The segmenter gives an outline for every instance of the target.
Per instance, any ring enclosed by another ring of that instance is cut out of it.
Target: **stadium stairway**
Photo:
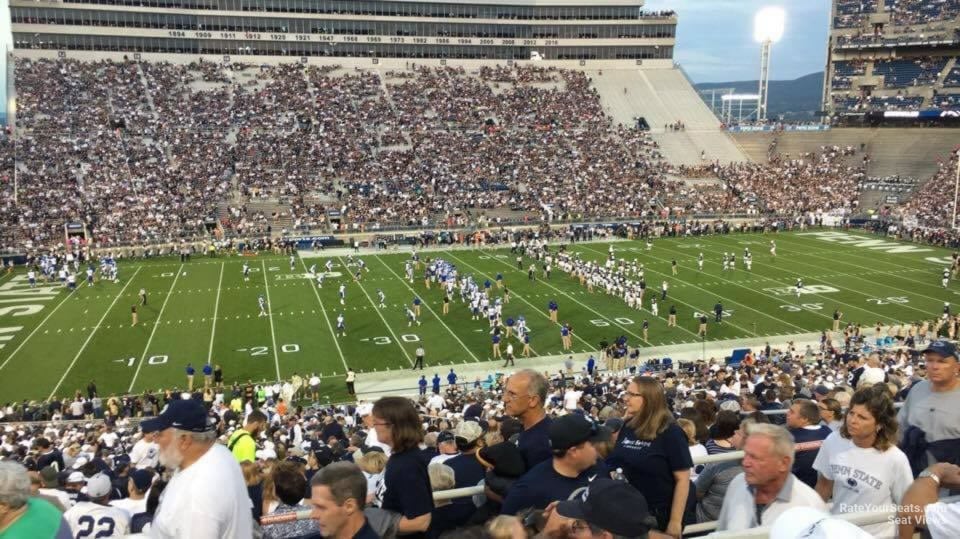
[[[677,68],[664,69],[627,69],[588,73],[606,111],[616,123],[633,126],[637,117],[644,117],[650,126],[653,139],[657,141],[663,154],[670,163],[692,165],[702,163],[701,154],[708,161],[718,160],[722,163],[738,162],[748,160],[747,156],[727,133],[720,129],[720,122],[703,102],[683,73]],[[665,126],[679,121],[686,125],[685,131],[668,131]]]

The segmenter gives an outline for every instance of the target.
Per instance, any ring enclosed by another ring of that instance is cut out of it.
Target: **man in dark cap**
[[[654,531],[656,520],[650,515],[644,496],[628,483],[607,478],[598,478],[577,498],[556,503],[548,512],[547,521],[544,531],[545,535],[566,529],[566,536],[572,539],[632,539],[636,538],[665,539],[671,536]],[[630,508],[626,512],[623,508]]]
[[[593,443],[609,441],[611,434],[605,427],[599,426],[581,414],[568,414],[553,421],[549,428],[549,441],[553,458],[535,465],[526,474],[513,484],[503,503],[502,514],[512,515],[531,507],[543,509],[553,501],[567,499],[577,490],[585,487],[593,480],[599,477],[607,476],[607,469],[597,461],[599,456]]]

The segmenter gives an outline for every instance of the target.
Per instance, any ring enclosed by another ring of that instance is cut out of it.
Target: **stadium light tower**
[[[765,121],[767,113],[770,55],[772,44],[777,42],[783,37],[785,22],[785,12],[781,7],[769,6],[757,11],[754,20],[754,39],[761,44],[761,70],[759,82],[759,93],[760,99],[758,104],[757,117],[758,121]]]

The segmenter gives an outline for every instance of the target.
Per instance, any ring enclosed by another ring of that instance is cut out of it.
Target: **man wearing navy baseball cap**
[[[553,420],[549,427],[549,442],[553,458],[537,464],[512,485],[503,503],[501,513],[511,515],[528,508],[545,509],[550,502],[569,498],[574,492],[587,486],[596,478],[610,476],[604,464],[598,462],[599,454],[594,444],[610,442],[611,432],[580,414],[568,414]]]
[[[579,498],[559,502],[550,513],[544,532],[559,528],[566,528],[570,531],[568,536],[574,539],[666,539],[668,535],[655,531],[656,519],[649,512],[644,496],[628,483],[605,478],[599,478],[592,482]]]
[[[898,415],[898,420],[901,426],[901,448],[910,460],[915,475],[937,462],[960,464],[960,439],[955,436],[960,430],[960,414],[955,413],[960,407],[960,364],[958,360],[956,344],[944,339],[940,339],[931,342],[922,352],[928,379],[918,381],[909,388],[906,400]]]
[[[171,538],[184,537],[215,539],[230,537],[250,537],[252,533],[252,519],[251,504],[239,465],[227,448],[217,442],[216,423],[199,400],[172,400],[158,416],[140,423],[144,432],[156,432],[160,463],[175,472],[164,492],[152,523],[151,533],[153,537]]]

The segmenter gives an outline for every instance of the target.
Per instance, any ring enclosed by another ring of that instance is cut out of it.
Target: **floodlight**
[[[786,13],[781,7],[775,6],[768,6],[758,11],[755,16],[754,23],[754,37],[756,41],[761,43],[768,42],[777,42],[783,37]]]

